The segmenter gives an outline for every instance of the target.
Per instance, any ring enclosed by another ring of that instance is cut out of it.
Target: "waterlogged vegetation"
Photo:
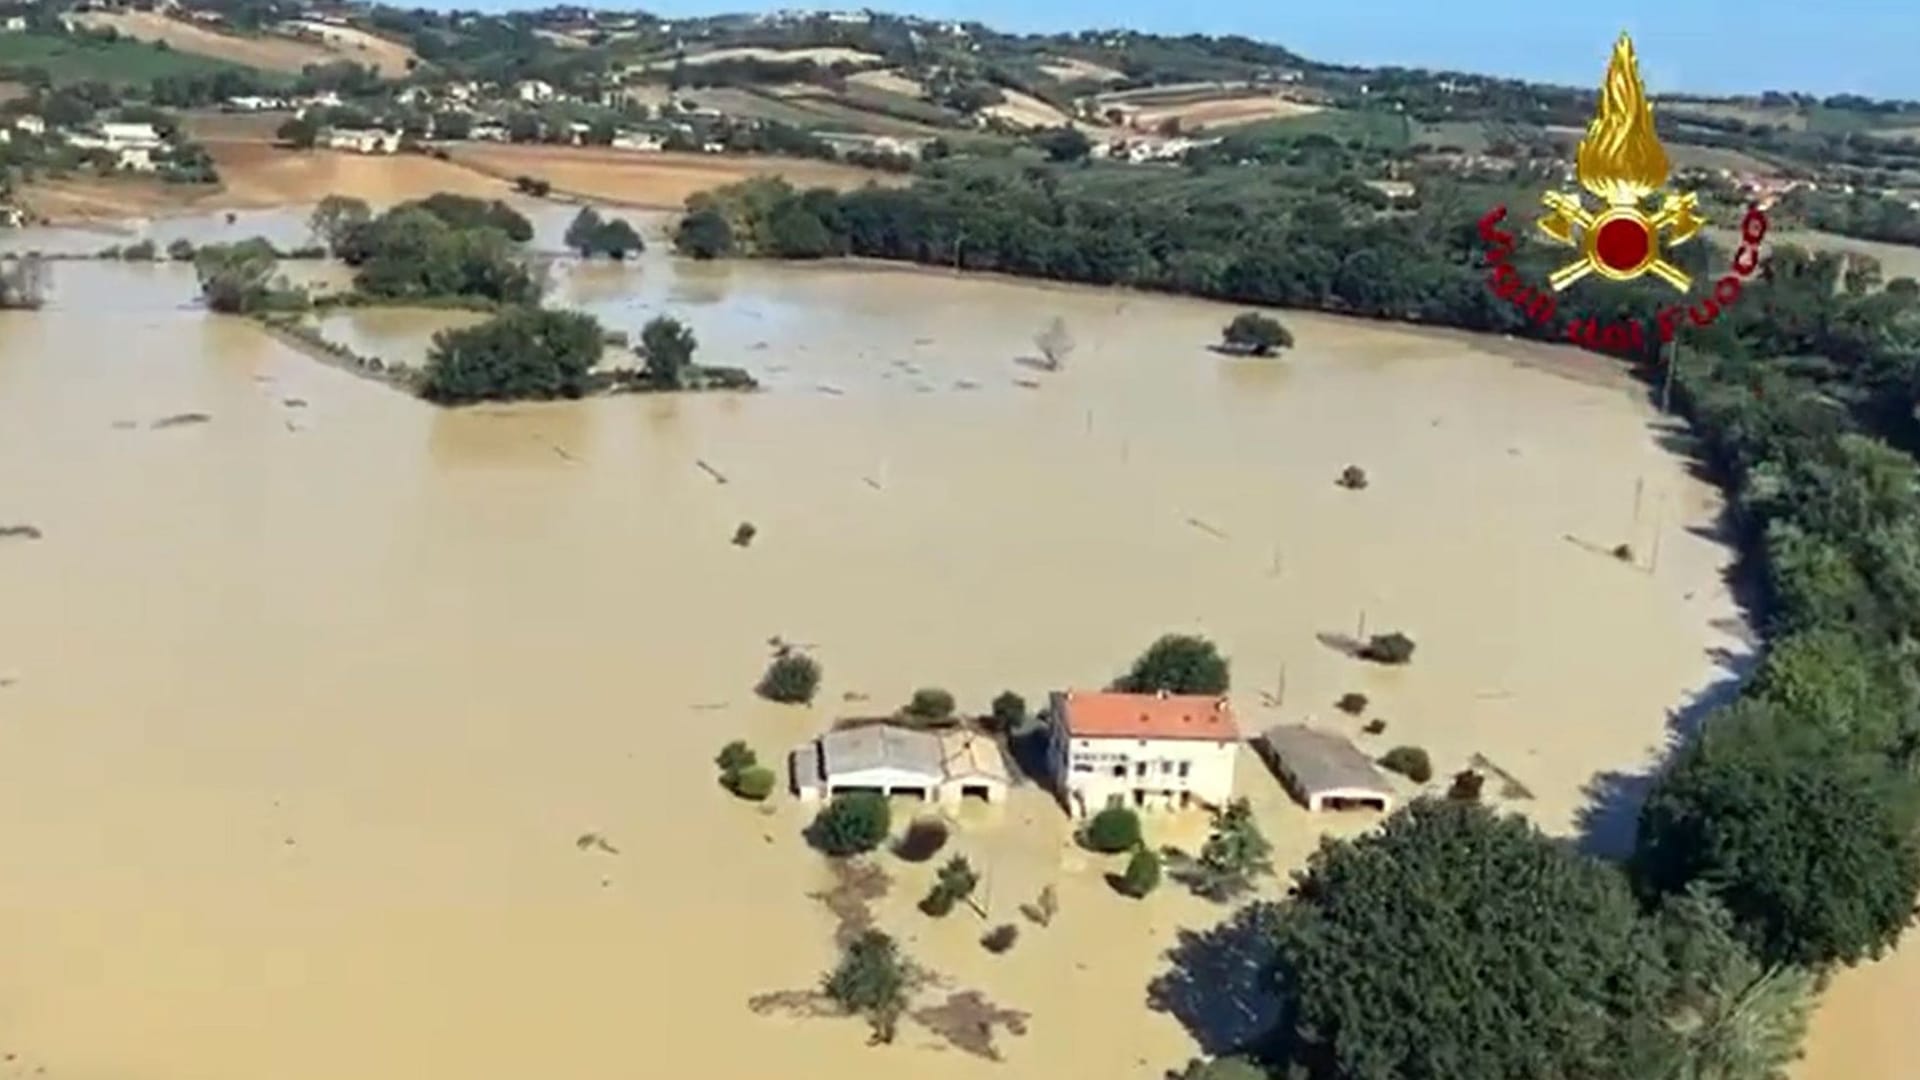
[[[1478,805],[1482,774],[1463,771],[1442,803],[1415,802],[1374,838],[1328,843],[1270,933],[1290,981],[1273,989],[1289,1003],[1265,1053],[1267,1065],[1351,1077],[1414,1075],[1772,1076],[1792,1057],[1817,973],[1882,953],[1909,924],[1920,873],[1916,844],[1920,698],[1913,659],[1920,642],[1920,483],[1910,451],[1920,446],[1920,291],[1853,258],[1778,246],[1753,298],[1688,336],[1672,375],[1672,403],[1695,423],[1705,460],[1733,486],[1736,527],[1761,580],[1769,653],[1740,698],[1708,715],[1646,800],[1633,856],[1622,864],[1580,854]],[[1000,169],[975,163],[936,168],[912,188],[829,193],[756,180],[696,201],[677,241],[684,251],[802,257],[846,253],[1528,335],[1525,316],[1489,294],[1474,255],[1473,220],[1514,191],[1443,183],[1395,215],[1342,177],[1287,169],[1129,177],[1099,167]],[[1265,841],[1229,808],[1200,857],[1179,869],[1202,893],[1230,899],[1265,871]],[[1186,642],[1157,644],[1121,685],[1197,693],[1225,689],[1226,662]],[[1575,317],[1609,321],[1658,309],[1656,285],[1567,293]],[[1362,653],[1383,665],[1409,662],[1412,638],[1377,634]],[[1424,962],[1439,945],[1485,951],[1485,962],[1456,967]],[[1724,264],[1725,254],[1701,242],[1679,252],[1697,275]],[[1389,755],[1398,772],[1432,775],[1424,753],[1406,747]],[[1551,919],[1486,917],[1509,903],[1535,910],[1544,889]],[[1255,349],[1273,335],[1245,320],[1227,341]],[[1554,974],[1552,984],[1500,973],[1512,966]]]

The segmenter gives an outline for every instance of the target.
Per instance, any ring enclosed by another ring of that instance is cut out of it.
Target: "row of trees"
[[[398,205],[376,217],[361,201],[333,196],[316,208],[312,227],[333,253],[355,269],[354,287],[363,294],[390,300],[441,300],[459,298],[509,305],[537,303],[543,284],[517,247],[532,236],[531,222],[504,203],[442,193]]]
[[[1305,1076],[1370,1080],[1407,1076],[1770,1077],[1794,1054],[1810,985],[1821,970],[1889,947],[1910,920],[1920,869],[1914,842],[1920,731],[1920,475],[1907,451],[1920,444],[1920,288],[1862,259],[1777,246],[1743,298],[1708,327],[1687,326],[1672,386],[1734,490],[1742,537],[1766,583],[1769,654],[1738,700],[1710,715],[1646,800],[1634,853],[1624,865],[1598,860],[1469,802],[1416,803],[1365,840],[1327,844],[1270,931],[1287,1009],[1261,1056]],[[1101,283],[1142,285],[1241,301],[1314,308],[1524,335],[1542,333],[1487,289],[1475,222],[1492,204],[1530,205],[1537,192],[1435,184],[1415,210],[1388,218],[1328,186],[1289,190],[1273,168],[1123,179],[1103,169],[947,167],[908,190],[732,192],[697,207],[725,224],[738,250],[784,255],[775,217],[808,214],[833,238],[828,250]],[[1226,684],[1225,660],[1191,642],[1156,646],[1122,684],[1210,693]],[[1652,286],[1563,293],[1560,312],[1571,319],[1643,318],[1669,302]],[[1704,281],[1729,255],[1699,242],[1675,252]],[[1555,254],[1522,244],[1521,270],[1537,280]]]

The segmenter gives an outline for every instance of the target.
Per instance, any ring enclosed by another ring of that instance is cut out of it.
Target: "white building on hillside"
[[[657,152],[664,149],[665,141],[663,137],[655,133],[635,131],[621,131],[616,133],[610,145],[614,149],[634,151]]]
[[[165,146],[165,140],[152,125],[143,123],[100,123],[95,130],[75,133],[68,137],[69,144],[80,149],[100,151],[111,157],[116,168],[127,171],[145,172],[154,170],[153,153]]]
[[[485,122],[473,125],[469,132],[469,139],[475,141],[500,142],[504,143],[510,140],[510,131],[505,125],[495,122]]]
[[[1143,809],[1177,809],[1191,806],[1222,807],[1233,797],[1235,764],[1241,739],[1228,698],[1221,696],[1068,691],[1052,694],[1050,712],[1052,765],[1072,815],[1082,818],[1114,805]]]
[[[11,15],[0,18],[0,32],[24,32],[28,25],[26,17],[22,15]]]
[[[393,154],[400,148],[401,133],[384,129],[374,128],[370,129],[329,129],[323,133],[318,141],[326,148],[362,154]]]
[[[515,91],[517,98],[524,102],[536,104],[551,102],[556,98],[555,88],[549,83],[539,80],[525,80],[516,84]]]
[[[14,118],[13,127],[25,133],[40,136],[46,134],[46,125],[44,119],[34,114],[24,114]]]

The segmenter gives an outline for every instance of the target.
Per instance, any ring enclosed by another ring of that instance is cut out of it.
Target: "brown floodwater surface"
[[[703,360],[755,370],[764,393],[436,409],[283,348],[247,322],[200,313],[188,268],[63,262],[48,311],[0,315],[0,524],[33,523],[45,536],[0,548],[0,1048],[22,1067],[85,1080],[390,1080],[703,1076],[1156,1077],[1196,1051],[1180,1022],[1145,1005],[1178,928],[1211,924],[1221,911],[1167,887],[1143,903],[1114,896],[1053,805],[1023,789],[1002,812],[969,814],[954,846],[984,869],[991,923],[964,911],[937,923],[912,910],[933,869],[881,858],[895,882],[876,915],[944,985],[921,1002],[968,989],[1029,1016],[988,1061],[910,1022],[896,1047],[867,1048],[861,1023],[750,1011],[754,994],[812,988],[834,955],[825,866],[798,838],[804,817],[783,794],[762,811],[715,788],[713,752],[741,736],[773,763],[836,714],[891,709],[919,685],[945,685],[972,711],[1009,686],[1028,695],[1107,681],[1160,632],[1202,631],[1231,655],[1245,726],[1312,717],[1358,734],[1330,703],[1358,689],[1391,728],[1366,746],[1426,745],[1443,776],[1483,753],[1533,791],[1503,803],[1571,833],[1596,772],[1643,772],[1669,736],[1668,713],[1728,674],[1745,638],[1722,577],[1732,555],[1713,533],[1720,497],[1659,445],[1642,397],[1569,354],[1309,315],[1285,315],[1300,344],[1280,360],[1226,359],[1207,350],[1232,310],[1190,301],[857,267],[684,264],[651,252],[632,267],[558,267],[554,294],[631,333],[663,311],[693,326]],[[774,635],[806,644],[826,669],[815,708],[774,707],[751,695]],[[447,316],[352,312],[326,325],[357,348],[413,362]],[[1250,756],[1240,771],[1286,868],[1312,849],[1324,824],[1293,808]],[[1316,640],[1361,624],[1418,640],[1406,670],[1364,668]],[[1059,373],[1017,362],[1057,314],[1078,344]],[[1051,883],[1062,913],[1044,930],[1013,913]],[[1010,954],[990,956],[976,939],[1002,920],[1024,925]],[[1158,838],[1194,844],[1203,823],[1156,822]],[[1332,482],[1352,462],[1373,477],[1363,493]],[[743,520],[759,527],[751,548],[727,542]],[[618,853],[575,845],[594,831]],[[1637,566],[1603,553],[1626,541]]]

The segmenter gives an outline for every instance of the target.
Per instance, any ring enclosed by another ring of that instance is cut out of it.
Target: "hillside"
[[[266,71],[297,74],[307,67],[345,61],[373,67],[382,75],[393,79],[405,75],[416,58],[410,49],[362,30],[295,20],[267,30],[250,33],[226,32],[201,23],[145,11],[89,11],[72,16],[78,25],[98,29],[105,28],[142,43],[164,43],[170,50]]]

